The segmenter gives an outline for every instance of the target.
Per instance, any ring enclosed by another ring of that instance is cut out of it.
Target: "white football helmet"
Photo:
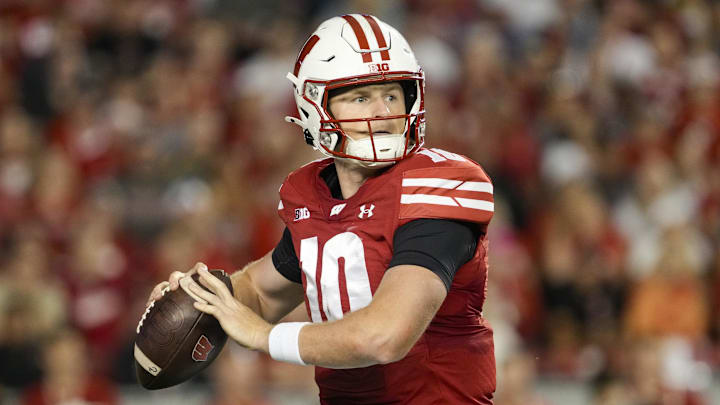
[[[306,142],[327,156],[352,160],[368,167],[386,166],[409,156],[418,151],[424,143],[425,123],[424,98],[424,74],[405,38],[394,28],[371,15],[350,14],[329,19],[322,23],[304,45],[297,59],[293,70],[287,76],[294,86],[299,118],[286,116],[286,120],[302,127]],[[328,94],[332,90],[347,86],[384,83],[385,82],[399,82],[404,90],[406,113],[401,115],[340,120],[333,118],[328,109]],[[405,119],[404,133],[399,134],[373,134],[371,126],[372,120]],[[369,137],[353,141],[340,127],[342,122],[367,122]]]

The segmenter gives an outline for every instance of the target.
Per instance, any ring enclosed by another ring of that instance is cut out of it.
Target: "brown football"
[[[181,287],[174,291],[166,291],[160,299],[150,304],[141,318],[136,330],[137,334],[134,349],[136,373],[138,381],[144,388],[152,390],[166,388],[186,381],[206,368],[219,355],[228,338],[215,317],[198,311],[193,305],[195,301],[181,281]],[[222,270],[211,270],[210,273],[222,280],[232,293],[233,290],[230,279]],[[192,278],[199,284],[199,275],[195,274]]]

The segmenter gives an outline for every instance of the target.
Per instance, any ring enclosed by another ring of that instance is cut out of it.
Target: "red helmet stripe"
[[[317,35],[312,35],[308,40],[303,47],[296,61],[293,73],[296,77],[297,76],[302,63],[307,55],[312,49],[320,39]]]
[[[362,28],[357,20],[351,15],[345,15],[341,16],[346,20],[351,27],[358,41],[361,50],[362,58],[363,62],[367,63],[372,61],[372,57],[369,51],[369,46],[367,38]]]
[[[362,16],[367,20],[371,27],[374,34],[379,47],[383,48],[387,47],[387,42],[386,44],[385,38],[379,26],[379,25],[374,17],[366,14]],[[386,61],[390,59],[389,51],[384,49],[381,53],[382,60]]]

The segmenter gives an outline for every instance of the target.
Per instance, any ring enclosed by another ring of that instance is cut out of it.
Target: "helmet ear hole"
[[[417,99],[417,84],[415,80],[401,80],[399,82],[403,90],[405,102],[406,110],[406,114],[409,114]]]
[[[309,145],[314,147],[314,139],[309,130],[308,129],[304,129],[303,132],[305,140],[305,142]]]

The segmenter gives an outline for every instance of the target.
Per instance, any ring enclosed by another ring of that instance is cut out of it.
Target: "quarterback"
[[[305,165],[289,175],[280,188],[278,213],[285,225],[284,235],[272,252],[232,275],[234,295],[200,263],[187,272],[176,272],[154,289],[150,299],[159,298],[162,287],[178,288],[179,280],[198,271],[209,292],[189,280],[190,288],[207,303],[195,302],[196,309],[215,316],[229,336],[242,346],[268,353],[276,360],[315,366],[321,404],[491,404],[495,387],[495,367],[492,331],[481,315],[487,287],[487,226],[493,214],[493,186],[481,166],[462,155],[425,147],[424,75],[407,41],[398,31],[371,15],[350,14],[329,19],[321,24],[304,45],[288,78],[292,83],[299,116],[285,118],[300,127],[306,142],[328,157]],[[305,305],[310,322],[276,322],[299,305]]]

